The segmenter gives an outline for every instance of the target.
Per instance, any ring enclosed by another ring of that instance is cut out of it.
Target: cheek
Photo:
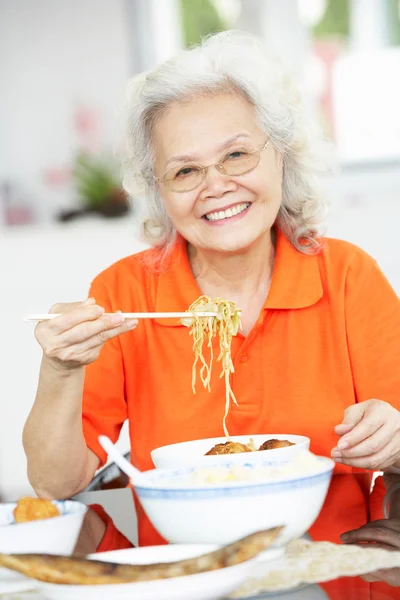
[[[280,201],[282,187],[281,183],[281,178],[272,176],[267,179],[263,178],[253,182],[253,184],[249,183],[249,187],[253,192],[257,196],[261,199],[269,203],[273,202]]]
[[[270,174],[266,180],[264,178],[264,190],[266,198],[273,201],[280,201],[282,192],[282,172],[278,165],[276,167]]]
[[[187,193],[180,194],[167,194],[162,197],[166,211],[169,216],[173,221],[187,218],[189,216],[193,215],[195,200],[191,194]]]

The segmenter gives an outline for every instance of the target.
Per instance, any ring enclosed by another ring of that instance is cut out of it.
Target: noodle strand
[[[192,370],[192,389],[195,394],[198,366],[200,362],[199,375],[204,388],[210,391],[212,368],[214,358],[213,345],[213,337],[219,337],[219,354],[216,362],[221,362],[222,370],[220,375],[225,381],[225,410],[223,420],[223,428],[225,436],[229,439],[229,435],[226,425],[226,420],[229,412],[231,399],[238,406],[230,384],[230,374],[235,372],[231,355],[231,345],[232,337],[237,334],[240,324],[240,312],[234,303],[218,298],[210,298],[206,296],[200,296],[187,310],[193,314],[180,320],[181,323],[189,327],[193,340],[194,360]],[[195,312],[216,312],[217,317],[198,317]],[[205,359],[203,352],[205,340],[209,355],[209,361]]]

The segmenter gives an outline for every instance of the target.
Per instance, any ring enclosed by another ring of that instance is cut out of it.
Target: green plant
[[[221,18],[216,8],[210,0],[180,0],[182,17],[184,38],[186,46],[190,46],[199,43],[203,37],[215,32],[226,30],[226,25]]]
[[[347,38],[349,34],[349,23],[350,17],[349,13],[350,9],[349,4],[349,0],[329,0],[324,16],[321,21],[313,30],[314,36],[317,38],[324,38],[332,36],[338,36]]]
[[[337,37],[348,38],[350,34],[350,4],[349,0],[329,0],[324,16],[319,24],[313,28],[313,33],[315,38],[326,38],[332,36]],[[386,14],[389,30],[389,44],[396,45],[400,44],[400,25],[399,4],[398,0],[379,0],[386,5]]]
[[[115,165],[105,159],[101,159],[82,152],[77,155],[73,167],[72,174],[74,185],[81,199],[87,208],[98,208],[108,201],[120,190],[121,186],[116,170]]]

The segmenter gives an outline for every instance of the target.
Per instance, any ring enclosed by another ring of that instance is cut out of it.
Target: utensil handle
[[[109,458],[113,460],[120,468],[130,479],[133,485],[147,484],[147,479],[140,470],[135,467],[129,462],[126,459],[119,451],[110,439],[107,436],[101,435],[97,438],[100,444],[107,454]]]
[[[139,319],[148,319],[171,318],[179,319],[189,317],[195,315],[199,317],[216,317],[216,312],[198,312],[194,313],[184,312],[139,312],[137,313],[122,313],[120,314],[126,318]],[[28,314],[22,319],[27,322],[35,322],[51,320],[61,315],[59,314]],[[106,314],[116,314],[114,313],[103,313]]]

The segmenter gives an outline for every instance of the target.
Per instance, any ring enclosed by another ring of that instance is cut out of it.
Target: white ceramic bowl
[[[152,460],[156,468],[171,468],[201,466],[209,466],[217,464],[233,464],[245,461],[250,463],[271,462],[286,462],[292,460],[298,453],[309,449],[310,441],[308,437],[289,434],[260,434],[252,435],[231,436],[231,440],[247,444],[252,437],[258,449],[266,440],[272,439],[287,440],[296,445],[271,450],[234,454],[205,456],[205,453],[218,443],[227,442],[225,437],[202,439],[168,445],[154,449],[151,453]]]
[[[59,509],[61,515],[56,517],[23,523],[15,524],[13,513],[17,503],[0,503],[0,553],[43,553],[65,555],[70,555],[73,551],[79,535],[87,507],[79,502],[66,500],[53,502]]]
[[[245,582],[248,577],[252,575],[258,562],[254,559],[237,565],[203,573],[155,581],[109,585],[60,585],[37,582],[37,587],[42,597],[51,600],[187,600],[215,600],[226,597]],[[114,563],[144,564],[160,562],[169,562],[194,557],[214,550],[216,546],[178,545],[147,547],[116,551],[91,555],[92,559],[116,562]]]
[[[146,473],[149,479],[149,485],[135,488],[144,509],[154,526],[166,540],[172,543],[210,543],[225,544],[259,530],[282,525],[286,527],[274,546],[282,546],[306,533],[318,516],[326,496],[335,462],[328,458],[318,457],[312,474],[305,474],[300,470],[298,475],[283,476],[273,481],[235,481],[220,483],[193,485],[188,479],[200,470],[193,468],[186,468],[173,470],[155,469]],[[250,470],[257,469],[257,465],[250,464],[243,467]],[[223,465],[217,469],[229,469],[230,465]]]

